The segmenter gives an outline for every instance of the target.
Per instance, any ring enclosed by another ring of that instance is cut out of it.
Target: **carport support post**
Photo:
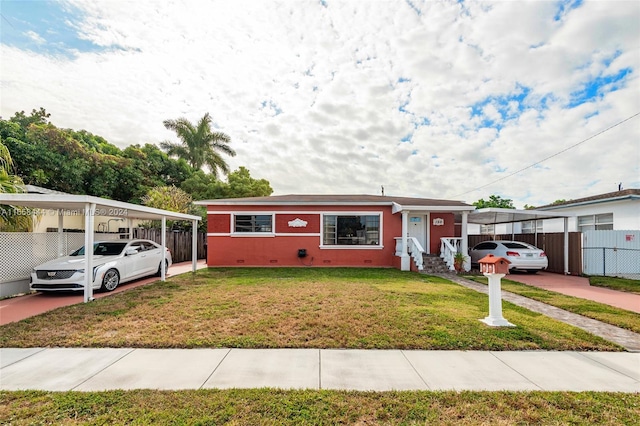
[[[58,257],[61,257],[66,255],[64,245],[64,234],[63,221],[64,217],[62,208],[57,211],[58,217]]]
[[[564,217],[564,273],[565,275],[569,275],[570,271],[569,270],[569,244],[568,221],[568,217]]]
[[[85,203],[85,242],[84,246],[85,250],[84,257],[85,255],[84,294],[84,302],[86,303],[93,300],[93,266],[92,262],[93,258],[94,232],[94,216],[96,208],[96,203]]]
[[[165,250],[166,244],[166,217],[162,215],[161,226],[161,242],[162,250],[161,273],[161,281],[166,281],[166,248]]]
[[[197,259],[198,255],[197,250],[198,246],[197,221],[198,220],[193,220],[192,223],[192,272],[196,272],[197,268]]]
[[[465,256],[464,266],[464,270],[468,272],[471,268],[470,258],[468,255],[469,250],[468,249],[468,212],[463,210],[462,214],[461,229],[461,251]]]

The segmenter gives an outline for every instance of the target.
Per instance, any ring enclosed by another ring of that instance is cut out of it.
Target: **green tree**
[[[33,226],[32,212],[28,209],[21,209],[8,205],[0,205],[0,231],[28,231],[32,230]],[[23,192],[23,183],[21,179],[13,173],[13,162],[9,150],[2,142],[2,138],[0,138],[0,193],[19,193]]]
[[[237,170],[228,174],[228,182],[219,181],[214,176],[205,174],[203,171],[198,171],[182,183],[181,189],[192,195],[194,200],[216,199],[225,198],[258,197],[271,195],[273,191],[268,180],[252,178],[248,169],[242,166]]]
[[[481,199],[473,203],[474,206],[479,209],[484,208],[490,208],[490,207],[511,209],[515,209],[515,208],[511,199],[504,199],[499,196],[495,195],[491,195],[488,200]]]
[[[239,169],[229,174],[228,179],[228,186],[229,188],[226,197],[228,198],[257,197],[267,196],[272,195],[273,191],[268,180],[264,179],[255,179],[251,177],[248,169],[242,166]]]
[[[192,202],[192,197],[184,191],[174,186],[163,186],[150,189],[142,199],[142,204],[151,207],[199,216],[202,218],[199,228],[202,231],[206,231],[206,209],[199,206],[195,206]],[[192,223],[188,221],[173,221],[167,220],[167,227],[170,229],[192,230]],[[153,228],[161,228],[160,221],[152,221],[146,225]]]
[[[28,117],[24,111],[16,112],[14,116],[9,121],[19,124],[22,128],[26,130],[31,124],[47,124],[50,116],[42,106],[39,110],[33,109],[30,115]]]
[[[232,156],[236,155],[235,151],[229,147],[230,137],[222,132],[216,132],[212,131],[211,126],[212,120],[208,112],[198,122],[195,126],[185,118],[180,118],[176,120],[165,120],[163,123],[167,129],[175,131],[181,142],[177,143],[165,141],[159,145],[171,156],[176,156],[184,159],[195,169],[200,169],[206,165],[214,176],[218,176],[218,170],[222,171],[226,175],[229,171],[228,166],[220,154]]]
[[[84,130],[60,129],[48,121],[49,115],[44,109],[32,111],[30,116],[21,111],[9,120],[0,120],[0,136],[11,153],[16,174],[26,183],[75,194],[86,194],[123,201],[138,203],[148,190],[157,186],[173,185],[178,186],[194,172],[193,168],[183,159],[176,160],[171,158],[156,145],[147,144],[143,147],[136,145],[129,147],[123,151],[103,138]]]
[[[182,213],[188,213],[192,204],[192,197],[184,191],[174,186],[163,186],[150,189],[142,199],[142,204],[146,206]]]

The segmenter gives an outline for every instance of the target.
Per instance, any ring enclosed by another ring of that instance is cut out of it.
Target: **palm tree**
[[[6,205],[0,205],[0,231],[30,231],[33,227],[33,223],[31,211],[27,209],[16,209],[15,207]],[[4,145],[0,138],[0,193],[19,193],[23,192],[23,181],[17,176],[10,173],[13,169],[13,162],[8,148]]]
[[[168,155],[185,159],[193,168],[200,169],[205,165],[209,167],[213,175],[217,177],[219,169],[225,174],[229,174],[229,167],[222,157],[221,152],[230,156],[235,156],[236,154],[234,150],[228,146],[231,140],[229,136],[224,133],[212,131],[211,126],[212,119],[207,112],[195,127],[190,121],[185,118],[180,118],[176,120],[165,120],[163,123],[167,129],[175,131],[181,143],[174,143],[169,141],[165,141],[160,144],[161,148],[165,150]]]

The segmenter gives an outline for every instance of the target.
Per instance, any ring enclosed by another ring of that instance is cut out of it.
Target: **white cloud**
[[[614,8],[603,2],[587,2],[556,19],[556,2],[413,2],[420,15],[404,1],[328,2],[327,8],[314,1],[163,2],[153,0],[132,2],[70,2],[85,12],[85,19],[73,23],[82,38],[105,49],[69,57],[55,57],[1,45],[2,117],[8,117],[17,111],[45,107],[56,125],[91,131],[120,146],[175,138],[161,125],[164,119],[185,116],[193,122],[209,111],[219,129],[230,135],[238,156],[229,160],[231,167],[248,166],[253,176],[268,179],[277,193],[379,193],[382,184],[388,194],[462,199],[471,202],[495,193],[515,200],[516,205],[539,204],[615,190],[620,180],[627,186],[640,186],[638,118],[520,174],[478,190],[474,189],[512,173],[578,142],[640,111],[639,82],[640,5],[636,2],[617,2]],[[572,94],[597,76],[612,75],[629,68],[625,86],[571,109]],[[471,116],[473,105],[481,105],[482,116]],[[487,118],[502,127],[482,128]]]
[[[37,33],[31,30],[29,30],[24,33],[27,37],[37,44],[42,44],[46,42],[46,40],[41,36]]]

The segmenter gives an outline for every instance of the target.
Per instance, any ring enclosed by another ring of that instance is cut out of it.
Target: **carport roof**
[[[485,208],[474,211],[468,215],[468,222],[478,224],[484,225],[519,222],[525,221],[572,217],[576,215],[573,214],[548,211],[532,210],[524,210],[497,208]]]
[[[24,193],[16,194],[0,193],[0,204],[37,209],[54,212],[61,210],[67,215],[84,216],[87,204],[95,204],[95,216],[102,216],[120,217],[149,220],[160,220],[164,217],[170,220],[202,220],[199,216],[180,213],[139,205],[85,195],[57,194],[42,194]]]

